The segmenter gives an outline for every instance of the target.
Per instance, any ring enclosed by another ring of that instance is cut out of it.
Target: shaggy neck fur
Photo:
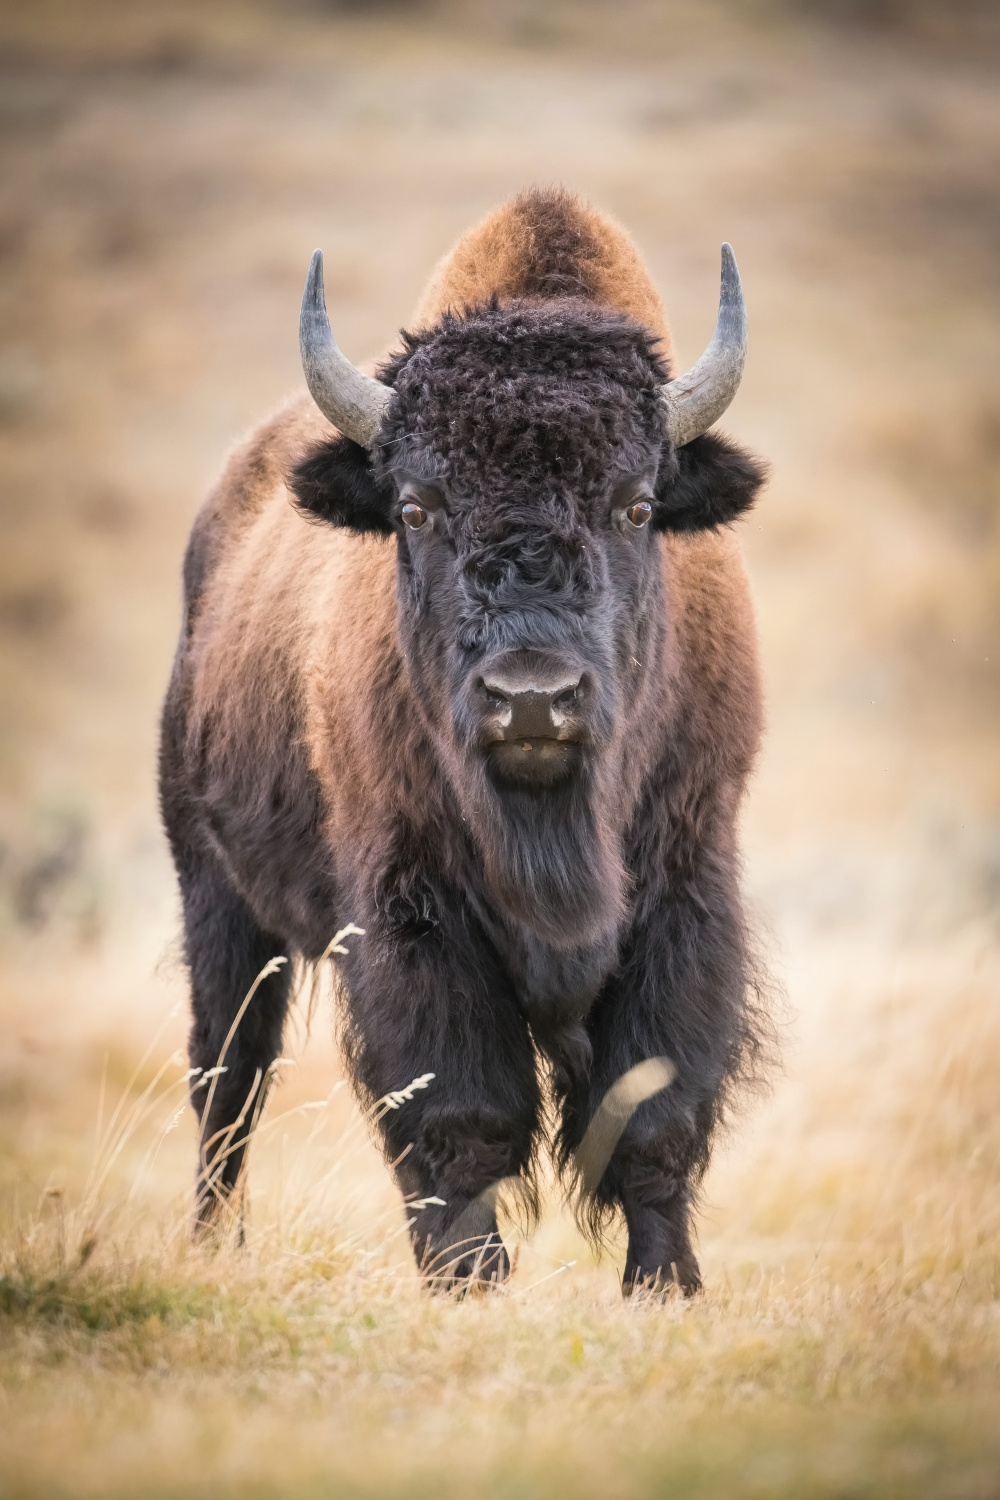
[[[486,893],[504,919],[561,955],[587,950],[597,970],[592,983],[575,974],[576,999],[585,1009],[602,968],[611,962],[627,898],[620,845],[630,801],[623,793],[622,746],[643,739],[636,723],[651,714],[662,667],[660,637],[651,637],[645,622],[663,616],[660,546],[652,532],[628,538],[610,519],[615,478],[658,469],[665,439],[658,389],[667,376],[648,333],[622,314],[577,298],[557,297],[489,304],[462,317],[445,315],[433,329],[405,337],[404,350],[380,372],[395,393],[374,460],[374,472],[390,494],[395,473],[415,474],[447,485],[447,514],[436,517],[437,534],[398,534],[398,627],[413,694],[476,844]],[[468,677],[492,659],[508,652],[542,652],[578,665],[592,683],[587,751],[573,780],[533,792],[495,784],[487,772],[467,694]],[[568,985],[568,971],[546,979],[547,992]]]

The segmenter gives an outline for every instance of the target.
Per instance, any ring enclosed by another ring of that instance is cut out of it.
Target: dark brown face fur
[[[668,618],[658,532],[726,521],[751,502],[761,476],[749,459],[713,438],[677,455],[666,440],[659,388],[667,376],[648,334],[624,315],[570,298],[488,305],[405,341],[403,352],[380,373],[396,392],[372,459],[341,439],[299,465],[294,482],[302,506],[330,521],[398,537],[397,589],[399,636],[416,704],[481,854],[489,891],[501,909],[559,946],[612,939],[626,899],[620,845],[622,822],[643,781],[644,721],[657,716]]]

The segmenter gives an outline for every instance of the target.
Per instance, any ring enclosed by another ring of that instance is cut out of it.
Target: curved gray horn
[[[683,446],[702,434],[725,412],[738,390],[745,362],[747,341],[747,321],[741,282],[732,247],[724,242],[722,250],[721,289],[717,323],[710,343],[696,364],[685,373],[661,387],[661,395],[666,408],[668,433],[675,447]]]
[[[391,398],[391,390],[359,371],[340,350],[332,334],[325,305],[322,250],[316,249],[312,255],[300,311],[300,352],[307,385],[319,409],[344,435],[363,446],[370,448],[378,431],[385,408]]]

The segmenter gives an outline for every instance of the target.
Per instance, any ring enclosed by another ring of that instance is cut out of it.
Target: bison
[[[352,1080],[367,1105],[422,1073],[434,1082],[379,1120],[380,1141],[411,1212],[412,1245],[425,1274],[500,1280],[509,1273],[489,1190],[516,1178],[530,1201],[548,1120],[556,1165],[566,1173],[600,1102],[617,1079],[644,1059],[670,1058],[675,1081],[635,1109],[583,1209],[595,1235],[622,1213],[629,1232],[623,1291],[645,1284],[700,1287],[689,1219],[715,1131],[736,1084],[755,1070],[763,1030],[739,885],[736,819],[762,727],[752,604],[730,524],[751,505],[763,480],[761,464],[709,429],[736,394],[745,355],[745,311],[734,257],[724,245],[719,320],[710,346],[689,372],[675,376],[662,304],[626,232],[564,190],[520,194],[464,237],[434,271],[411,326],[372,377],[353,367],[334,342],[325,310],[320,252],[313,256],[299,323],[307,392],[292,399],[236,449],[195,521],[184,564],[184,622],[162,721],[160,800],[181,889],[193,1012],[190,1051],[202,1139],[197,1218],[206,1227],[240,1181],[247,1102],[271,1078],[289,1002],[289,967],[271,966],[233,1032],[248,987],[277,954],[316,962],[345,923],[363,930],[342,962],[344,1052]],[[199,1088],[229,1038],[224,1069]],[[486,1203],[470,1244],[468,1210]]]

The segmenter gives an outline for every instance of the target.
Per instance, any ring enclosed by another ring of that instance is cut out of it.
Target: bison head
[[[699,435],[734,393],[743,357],[742,297],[731,252],[725,261],[722,311],[714,342],[693,372],[672,383],[649,333],[623,314],[587,301],[563,297],[485,304],[410,336],[373,382],[349,365],[331,339],[322,298],[321,262],[314,261],[303,310],[303,359],[313,396],[344,434],[301,462],[292,481],[302,507],[331,523],[396,539],[399,636],[413,697],[482,862],[488,891],[503,914],[564,948],[613,943],[627,895],[620,836],[657,757],[669,687],[670,611],[660,533],[718,526],[750,505],[762,475],[752,460],[718,438]]]

